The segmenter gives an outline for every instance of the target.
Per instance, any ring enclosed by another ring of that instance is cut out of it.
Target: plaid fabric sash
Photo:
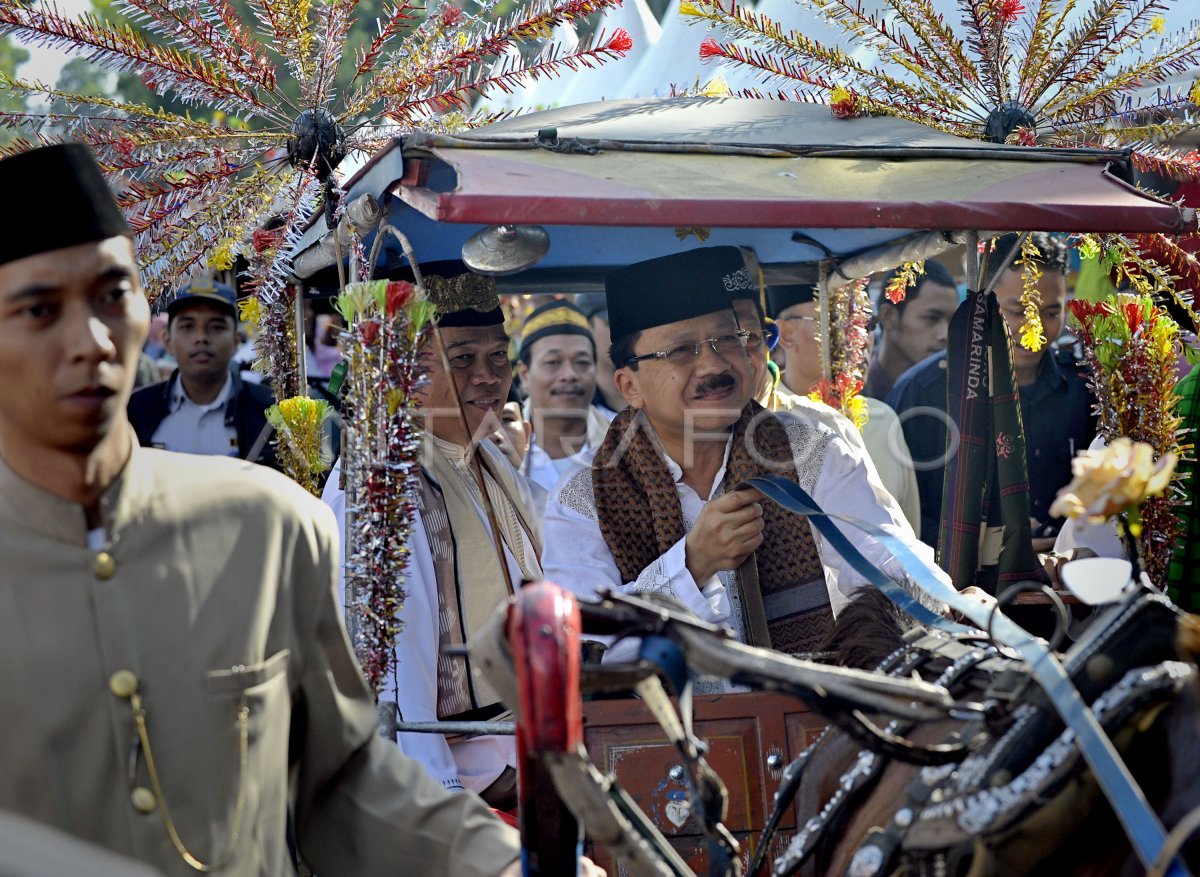
[[[1019,392],[1014,375],[1008,335],[994,294],[971,292],[956,312],[949,330],[947,371],[948,381],[948,412],[957,428],[958,446],[949,445],[950,458],[946,466],[939,543],[939,562],[959,589],[975,584],[996,594],[1015,582],[1043,577],[1032,548],[1029,491]]]
[[[682,510],[673,478],[649,434],[650,427],[644,415],[627,407],[613,421],[592,465],[593,492],[599,527],[625,582],[635,582],[643,570],[685,535]],[[744,609],[760,616],[746,619],[746,630],[756,645],[767,645],[752,634],[765,625],[770,647],[790,654],[815,650],[824,642],[833,629],[833,617],[821,559],[808,521],[770,503],[764,507],[764,543],[736,575]],[[735,426],[724,483],[726,490],[759,475],[778,474],[798,483],[791,445],[784,424],[752,400]]]

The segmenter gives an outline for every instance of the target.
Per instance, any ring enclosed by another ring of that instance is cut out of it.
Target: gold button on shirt
[[[116,562],[112,555],[106,551],[100,551],[95,555],[93,563],[93,572],[96,577],[102,580],[108,580],[116,573]]]
[[[130,796],[132,805],[137,812],[144,814],[153,813],[157,806],[157,799],[152,791],[144,787],[135,787]]]
[[[130,699],[138,691],[138,680],[135,674],[128,670],[118,670],[111,675],[109,682],[110,691],[116,696],[123,699]]]

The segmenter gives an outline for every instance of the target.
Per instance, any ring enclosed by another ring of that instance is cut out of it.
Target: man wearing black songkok
[[[149,319],[127,227],[90,152],[78,144],[41,149],[0,161],[0,188],[24,213],[0,235],[0,492],[0,662],[9,677],[0,690],[0,715],[11,717],[0,752],[0,807],[175,876],[213,869],[228,877],[278,877],[295,872],[288,827],[301,856],[321,874],[394,875],[419,862],[424,874],[515,875],[518,838],[472,796],[449,794],[376,734],[377,713],[342,628],[336,594],[336,525],[328,509],[281,474],[231,458],[191,456],[138,447],[125,412]]]
[[[599,587],[668,594],[706,620],[730,625],[741,641],[789,652],[812,650],[829,634],[833,613],[863,580],[802,519],[757,502],[757,493],[729,489],[750,476],[775,473],[797,481],[826,509],[872,521],[932,560],[894,504],[878,506],[863,457],[824,427],[805,421],[782,422],[755,403],[752,369],[730,302],[758,288],[737,247],[690,250],[611,272],[606,281],[617,384],[629,406],[614,421],[591,466],[564,477],[546,506],[544,565],[546,576],[592,599]],[[849,534],[872,561],[898,574],[894,559],[881,544],[856,532]]]

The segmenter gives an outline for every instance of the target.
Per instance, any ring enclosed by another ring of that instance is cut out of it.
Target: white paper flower
[[[1165,453],[1156,463],[1151,445],[1120,437],[1106,447],[1082,452],[1072,461],[1073,481],[1059,492],[1049,511],[1050,516],[1076,518],[1086,516],[1090,522],[1103,521],[1164,491],[1171,480],[1177,461],[1175,454]]]

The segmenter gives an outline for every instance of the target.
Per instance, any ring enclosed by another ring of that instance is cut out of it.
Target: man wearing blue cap
[[[233,456],[278,467],[272,445],[267,439],[265,410],[275,403],[268,387],[244,381],[230,366],[237,349],[237,306],[235,290],[203,273],[177,292],[167,306],[168,320],[166,346],[178,365],[168,380],[136,391],[129,401],[129,416],[141,445],[179,452]]]

